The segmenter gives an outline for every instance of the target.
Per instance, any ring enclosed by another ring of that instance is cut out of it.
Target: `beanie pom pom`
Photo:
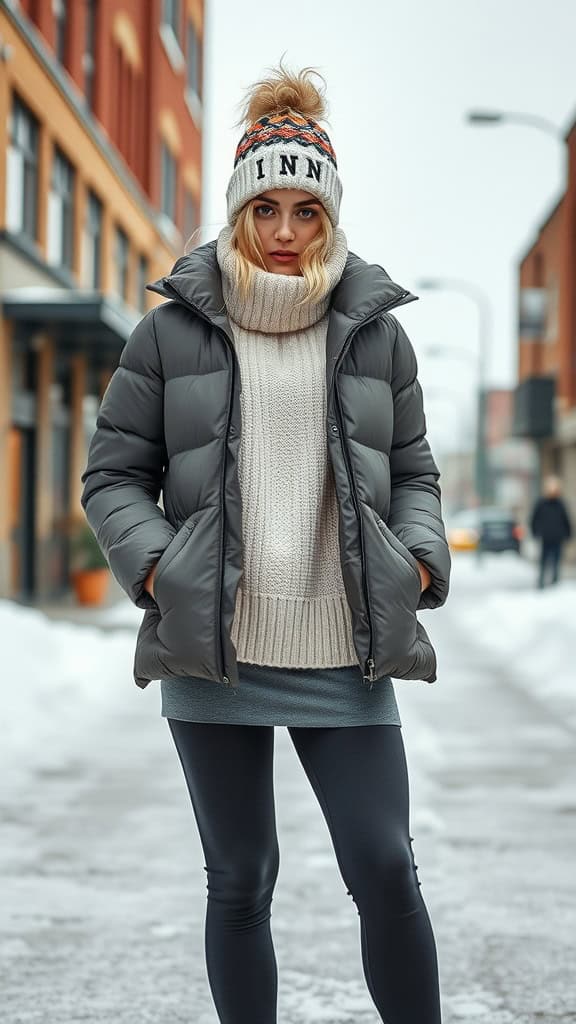
[[[311,79],[311,75],[317,75],[325,87],[324,79],[315,69],[308,67],[296,73],[290,72],[280,63],[279,67],[270,69],[271,77],[262,79],[251,86],[243,102],[242,115],[238,123],[250,125],[264,117],[295,113],[314,120],[325,119],[326,109],[325,92],[320,90]]]

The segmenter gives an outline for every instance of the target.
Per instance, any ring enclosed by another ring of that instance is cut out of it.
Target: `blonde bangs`
[[[236,284],[243,298],[249,293],[255,268],[267,271],[264,255],[254,220],[254,202],[248,202],[239,213],[231,238],[231,243],[236,252]],[[326,293],[328,285],[328,275],[325,265],[333,243],[333,227],[328,215],[322,206],[316,206],[321,224],[319,231],[301,254],[300,263],[300,270],[307,284],[307,293],[297,306],[317,300]]]

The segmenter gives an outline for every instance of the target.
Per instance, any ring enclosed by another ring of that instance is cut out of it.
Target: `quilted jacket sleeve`
[[[403,328],[394,316],[388,315],[396,334],[393,353],[391,384],[394,404],[394,426],[390,458],[391,480],[391,505],[388,525],[401,542],[429,569],[432,578],[429,586],[421,595],[419,608],[434,608],[443,604],[448,596],[451,561],[441,513],[441,494],[439,484],[439,472],[426,437],[426,425],[421,387],[417,378],[417,362],[413,347]]]
[[[81,478],[83,485],[81,503],[91,527],[116,579],[136,605],[141,608],[155,607],[154,600],[143,587],[147,575],[176,532],[168,522],[158,504],[167,456],[164,443],[163,420],[163,376],[154,330],[154,310],[150,310],[137,324],[123,349],[119,363],[104,393],[97,416],[96,429],[90,443],[86,467]]]

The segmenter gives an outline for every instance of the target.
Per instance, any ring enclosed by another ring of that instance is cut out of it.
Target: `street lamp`
[[[476,490],[480,505],[487,503],[489,495],[487,464],[486,411],[487,369],[491,344],[491,306],[489,297],[481,288],[472,282],[452,277],[440,278],[425,278],[418,281],[417,286],[423,290],[441,290],[461,292],[475,303],[478,315],[478,350],[477,355],[478,377],[478,399],[476,445]]]
[[[569,166],[569,155],[567,138],[558,125],[542,116],[527,112],[521,112],[490,110],[467,111],[466,117],[467,121],[475,125],[492,125],[514,123],[535,128],[553,138],[563,146],[565,167],[564,176],[568,180]],[[572,274],[574,249],[573,230],[573,218],[566,215],[562,243],[563,254],[562,265],[561,290],[569,294],[573,286]],[[541,443],[536,442],[536,447],[541,463]]]
[[[490,125],[506,123],[513,123],[531,126],[563,140],[562,132],[555,123],[544,117],[530,113],[488,110],[468,111],[466,117],[467,121],[474,124],[481,124]]]

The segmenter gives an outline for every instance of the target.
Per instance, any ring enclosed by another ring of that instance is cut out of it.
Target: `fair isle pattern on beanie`
[[[261,146],[268,146],[278,142],[288,142],[295,141],[302,146],[314,148],[323,156],[327,157],[337,169],[336,155],[327,134],[316,121],[296,115],[274,116],[263,116],[246,130],[238,145],[235,156],[234,167],[250,153],[254,153]]]
[[[338,174],[336,156],[327,133],[313,119],[296,114],[265,115],[248,127],[237,146],[233,172],[226,191],[228,222],[232,227],[242,207],[250,200],[268,190],[283,188],[301,189],[310,193],[320,199],[334,227],[338,225],[340,204],[342,195],[342,184]]]

